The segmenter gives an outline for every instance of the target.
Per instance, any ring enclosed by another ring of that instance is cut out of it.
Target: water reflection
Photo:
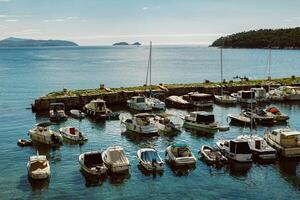
[[[142,165],[138,164],[137,167],[142,173],[143,175],[148,176],[152,176],[154,178],[158,177],[156,176],[159,175],[157,176],[162,177],[164,173],[164,172],[163,170],[159,171],[150,171],[145,169]]]
[[[127,181],[130,177],[131,176],[129,170],[127,172],[121,173],[114,173],[108,172],[108,180],[110,184],[117,185],[121,184]]]
[[[48,188],[49,187],[50,179],[50,178],[45,179],[41,180],[37,180],[30,178],[32,177],[27,176],[28,178],[28,180],[31,186],[32,190],[32,191],[36,192],[34,191],[40,191]]]
[[[80,171],[82,175],[85,179],[85,185],[88,187],[96,186],[100,185],[104,184],[103,183],[107,178],[107,176],[105,175],[97,176],[86,173],[84,170],[80,169]]]
[[[249,171],[252,166],[252,163],[240,163],[232,161],[231,161],[229,162],[228,163],[228,164],[224,166],[225,171],[228,172],[229,172],[230,175],[234,177],[245,177]]]
[[[146,136],[144,136],[140,134],[133,132],[129,131],[121,132],[122,136],[124,136],[131,142],[135,144],[140,144],[142,142],[146,142],[153,141],[157,139],[158,139],[158,135]]]
[[[166,162],[169,166],[175,176],[186,176],[192,172],[192,171],[196,169],[196,165],[195,164],[185,165],[180,166],[172,164],[173,163],[167,162]]]
[[[281,176],[285,179],[290,183],[300,190],[300,158],[295,159],[279,158],[279,163],[278,161],[277,166],[280,172]]]

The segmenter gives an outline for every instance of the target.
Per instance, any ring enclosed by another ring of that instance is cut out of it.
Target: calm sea
[[[55,150],[51,149],[39,148],[40,152],[47,155],[50,161],[52,175],[49,182],[36,183],[28,180],[26,165],[30,155],[36,154],[36,149],[29,147],[24,148],[18,147],[16,143],[18,138],[27,138],[27,131],[37,123],[48,119],[46,115],[37,116],[28,109],[35,98],[52,90],[60,90],[64,87],[71,89],[82,88],[96,88],[102,83],[109,87],[144,85],[149,47],[140,47],[90,47],[68,48],[22,48],[0,49],[0,173],[0,199],[51,199],[56,198],[81,199],[155,199],[159,198],[168,199],[300,199],[300,165],[298,160],[282,160],[270,165],[253,164],[249,166],[241,165],[229,165],[221,169],[215,169],[198,160],[195,169],[176,170],[166,165],[163,175],[143,174],[137,166],[136,151],[142,147],[155,147],[164,159],[164,149],[175,142],[184,142],[190,145],[195,156],[203,143],[212,145],[218,140],[224,138],[232,138],[242,133],[249,133],[248,129],[232,126],[229,131],[205,136],[185,130],[176,137],[156,137],[148,139],[134,137],[121,133],[120,121],[108,121],[104,123],[95,123],[87,119],[80,121],[70,118],[63,124],[53,126],[54,131],[65,125],[77,126],[88,135],[89,141],[82,146],[66,144]],[[220,53],[218,49],[195,46],[153,46],[153,83],[186,83],[201,82],[206,79],[215,81],[220,79]],[[131,163],[130,176],[109,178],[96,182],[85,178],[80,171],[78,160],[79,154],[86,151],[104,149],[112,145],[119,145],[125,148],[126,153]],[[267,74],[268,50],[225,49],[223,53],[224,69],[224,75],[226,79],[231,79],[237,75],[247,76],[251,78],[264,78]],[[282,77],[294,75],[300,76],[300,51],[294,50],[272,50],[271,76],[275,77]],[[275,105],[291,117],[289,125],[294,128],[300,130],[300,103],[285,104],[281,103]],[[215,105],[213,111],[218,121],[226,124],[226,117],[228,113],[240,112],[240,107],[222,107]],[[188,111],[169,109],[168,112],[183,116]],[[255,131],[262,136],[266,128],[258,127]],[[122,114],[128,114],[127,110],[121,110]]]

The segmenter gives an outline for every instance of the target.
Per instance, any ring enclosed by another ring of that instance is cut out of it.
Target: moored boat
[[[84,112],[83,112],[79,110],[74,109],[70,110],[71,117],[72,116],[75,118],[81,119],[85,118],[85,116]]]
[[[17,143],[19,146],[23,147],[28,146],[32,146],[33,145],[32,141],[24,139],[19,139]]]
[[[50,106],[49,111],[50,121],[53,122],[59,122],[67,120],[67,115],[65,113],[65,107],[64,103],[51,103]]]
[[[166,154],[168,162],[175,165],[179,166],[180,165],[193,165],[196,163],[196,159],[195,157],[188,146],[189,145],[183,144],[176,143],[178,144],[170,145],[170,146],[166,148]]]
[[[38,152],[36,156],[30,156],[30,158],[27,164],[28,176],[33,179],[46,179],[50,177],[50,167],[49,162],[46,157],[45,155],[39,155]]]
[[[85,105],[83,109],[87,116],[92,118],[96,120],[104,120],[108,118],[112,112],[111,110],[106,107],[106,102],[104,100],[100,99],[95,99],[97,100],[93,100],[89,103]]]
[[[213,106],[213,96],[210,94],[194,92],[191,92],[186,95],[183,96],[183,99],[186,100],[191,103],[191,105],[196,107],[203,108],[212,108]]]
[[[279,109],[273,106],[274,107],[270,107],[264,110],[267,114],[268,115],[273,117],[274,119],[275,120],[279,122],[284,122],[288,120],[289,118],[290,117],[280,111]]]
[[[243,115],[244,114],[229,114],[227,115],[230,120],[230,124],[235,124],[243,126],[250,126],[251,124],[251,118]]]
[[[165,101],[167,106],[170,107],[182,109],[185,109],[191,107],[191,104],[187,101],[185,100],[181,97],[174,95],[167,97]]]
[[[251,88],[251,91],[255,92],[254,93],[254,97],[257,102],[267,102],[270,100],[267,98],[267,94],[266,89],[265,89],[262,87],[258,88]]]
[[[94,175],[103,175],[107,172],[107,168],[104,163],[102,157],[102,153],[99,151],[90,151],[92,152],[87,152],[80,155],[79,158],[79,162],[82,169],[89,174]]]
[[[153,110],[165,110],[166,108],[166,104],[158,99],[153,97],[148,97],[150,98],[146,98],[146,102],[148,106],[149,105]]]
[[[242,104],[255,104],[257,103],[255,97],[255,93],[253,91],[249,90],[250,91],[246,90],[241,90],[243,91],[239,91],[236,93],[231,94],[231,96],[237,98],[237,101],[241,103]]]
[[[267,114],[264,110],[260,109],[258,109],[254,112],[253,112],[250,110],[245,110],[243,111],[243,115],[246,117],[248,117],[254,121],[255,121],[255,123],[259,124],[268,125],[272,125],[276,123],[277,122],[274,118],[273,116],[267,115]]]
[[[187,128],[203,131],[212,132],[218,131],[219,128],[218,123],[215,122],[215,119],[214,114],[203,111],[194,111],[184,117],[184,122],[183,126]]]
[[[137,151],[137,157],[141,166],[143,166],[146,170],[151,171],[159,171],[163,170],[163,162],[157,151],[151,148],[144,148]]]
[[[167,114],[158,114],[155,118],[155,122],[158,129],[159,133],[167,135],[175,135],[181,132],[181,126],[180,124],[176,124],[172,122],[170,118],[167,117]]]
[[[85,134],[84,134],[76,128],[74,127],[62,127],[64,128],[60,128],[59,131],[63,138],[64,138],[71,141],[76,142],[83,142],[87,140],[87,138]]]
[[[222,94],[224,95],[214,95],[215,100],[217,103],[229,105],[233,105],[237,103],[237,99],[236,98],[226,94]]]
[[[135,96],[131,97],[128,101],[127,99],[127,104],[129,108],[137,111],[144,112],[151,111],[152,109],[152,107],[146,102],[146,98],[143,96]]]
[[[127,173],[129,170],[130,163],[124,152],[123,148],[118,146],[108,147],[102,154],[102,157],[103,161],[108,169],[112,172],[115,173]]]
[[[205,162],[208,162],[206,163],[211,164],[222,165],[228,161],[228,160],[225,156],[221,154],[220,150],[216,149],[214,149],[211,147],[207,145],[203,145],[200,150],[198,154],[202,153],[201,154]]]

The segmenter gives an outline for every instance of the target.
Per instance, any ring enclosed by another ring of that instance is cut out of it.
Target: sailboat
[[[145,89],[147,89],[148,77],[149,74],[149,89],[150,93],[149,98],[146,98],[146,104],[152,108],[154,110],[165,110],[166,106],[165,103],[156,98],[155,99],[152,95],[151,87],[152,75],[152,41],[150,41],[150,50],[148,63],[146,79]]]
[[[224,95],[223,88],[223,51],[221,46],[220,50],[221,48],[221,54],[220,52],[221,56],[221,95],[214,95],[215,100],[217,103],[226,104],[235,104],[237,103],[237,99],[229,95],[225,94]]]

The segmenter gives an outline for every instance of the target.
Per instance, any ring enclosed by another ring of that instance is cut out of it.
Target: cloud
[[[46,23],[51,22],[63,22],[69,20],[67,21],[79,19],[79,17],[73,16],[69,16],[69,17],[54,19],[46,19],[42,21]]]
[[[44,33],[39,29],[25,29],[25,30],[10,32],[5,32],[1,35],[4,36],[10,37],[12,36],[16,36],[21,37],[26,36],[41,35]]]
[[[300,19],[300,17],[290,17],[292,18],[288,18],[283,20],[284,22],[288,22],[299,21]]]
[[[10,2],[12,0],[0,0],[0,2]]]
[[[143,7],[142,10],[149,10],[149,7]]]
[[[16,19],[7,19],[4,21],[9,22],[18,22],[20,20]]]
[[[0,18],[7,18],[9,16],[5,15],[0,15]]]

